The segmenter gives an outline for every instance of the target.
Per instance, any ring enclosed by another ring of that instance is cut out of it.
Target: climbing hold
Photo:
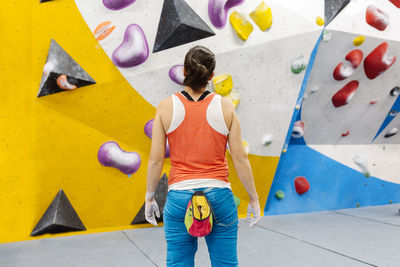
[[[353,162],[358,166],[359,166],[365,176],[368,177],[370,176],[370,174],[368,170],[368,166],[367,162],[365,158],[359,155],[357,155],[353,158]]]
[[[304,177],[298,176],[300,177],[296,177],[294,182],[295,186],[295,189],[297,193],[301,195],[309,191],[310,185],[306,178]]]
[[[379,134],[383,131],[398,114],[400,111],[400,97],[397,97],[386,117],[379,129],[373,140],[375,140]]]
[[[125,30],[123,42],[116,48],[112,55],[112,59],[115,65],[122,68],[127,68],[134,67],[143,63],[146,61],[149,55],[149,50],[146,38],[144,33],[142,29],[139,25],[135,24],[130,24]]]
[[[300,104],[296,104],[295,109],[298,110],[300,109]]]
[[[353,42],[354,46],[360,46],[365,41],[365,37],[361,35],[353,39]]]
[[[389,116],[394,117],[399,113],[395,110],[391,110],[390,112],[389,110]]]
[[[332,35],[331,31],[327,30],[324,30],[323,33],[322,40],[325,42],[327,42],[331,39]]]
[[[141,159],[138,153],[134,152],[129,152],[122,150],[116,142],[112,141],[108,141],[101,146],[98,152],[98,159],[100,163],[104,166],[110,167],[114,167],[118,169],[122,172],[126,174],[132,174],[136,172],[139,168],[141,164]]]
[[[356,205],[357,208],[360,207],[360,203],[357,202]]]
[[[305,125],[303,121],[296,121],[294,124],[294,125],[291,136],[294,138],[299,138],[303,137],[305,128]]]
[[[284,198],[285,196],[284,192],[280,190],[279,190],[275,193],[275,197],[280,200]]]
[[[354,80],[345,85],[345,86],[338,91],[336,93],[332,98],[332,102],[335,108],[348,104],[350,102],[359,86],[359,82]]]
[[[163,220],[163,212],[166,201],[166,199],[168,191],[168,179],[166,174],[164,173],[160,179],[157,186],[154,197],[155,200],[158,205],[160,214],[160,218],[156,217],[157,222],[162,222]],[[144,202],[141,208],[131,223],[131,225],[148,223],[145,218],[145,204]]]
[[[154,120],[153,118],[146,123],[144,127],[144,131],[147,137],[150,137],[148,138],[152,139],[152,132]],[[170,153],[168,139],[166,142],[166,149],[164,157],[167,158],[170,156]]]
[[[310,89],[310,93],[313,94],[317,92],[317,90],[318,92],[320,88],[317,86],[315,86]]]
[[[251,23],[242,15],[236,11],[235,11],[230,15],[229,19],[231,24],[237,35],[241,40],[246,41],[253,30],[253,27]]]
[[[345,137],[349,135],[350,133],[350,131],[345,131],[347,132],[344,132],[340,135],[343,137]]]
[[[35,227],[30,235],[35,236],[47,233],[63,233],[67,232],[76,231],[86,230],[86,229],[73,207],[71,203],[62,189],[61,188]]]
[[[66,75],[60,75],[57,79],[56,81],[58,86],[62,89],[67,90],[72,90],[77,88],[77,86],[68,82],[67,77]]]
[[[228,95],[231,91],[233,87],[233,83],[231,75],[227,74],[216,75],[212,80],[213,86],[215,93],[219,94],[223,96],[224,96]]]
[[[378,100],[376,99],[374,99],[370,101],[369,104],[373,105],[378,103]]]
[[[291,65],[291,70],[294,74],[298,74],[307,68],[307,64],[306,60],[305,60],[303,55],[298,55],[293,61]]]
[[[225,26],[227,18],[228,11],[233,7],[239,5],[245,1],[243,0],[209,0],[208,5],[208,14],[211,22],[216,28],[221,29]]]
[[[57,84],[57,79],[62,75],[66,75],[66,80],[62,76],[58,82],[62,86],[66,85],[65,88],[70,87],[62,82],[67,81],[72,84],[77,88],[85,86],[96,83],[65,51],[59,46],[59,44],[52,39],[51,42],[49,51],[47,56],[47,60],[43,68],[43,73],[38,94],[37,96],[40,97],[64,91],[69,89],[64,89]]]
[[[397,128],[393,128],[385,134],[384,137],[387,138],[391,137],[397,134],[398,130]]]
[[[184,68],[184,65],[176,65],[172,67],[171,68],[169,71],[169,76],[171,80],[178,84],[183,85],[184,79],[185,77],[183,72]]]
[[[388,56],[387,53],[388,48],[388,44],[387,42],[383,42],[378,46],[365,58],[364,63],[364,70],[366,75],[369,79],[373,79],[384,72],[388,69],[394,64],[396,60],[396,56]]]
[[[333,73],[333,76],[335,80],[343,80],[352,75],[353,74],[355,69],[361,64],[363,57],[363,53],[361,50],[357,49],[353,50],[346,55],[345,59],[349,64],[348,66],[344,66],[342,62],[338,64]]]
[[[381,31],[385,30],[389,23],[389,18],[388,14],[379,9],[373,5],[369,5],[367,8],[366,13],[366,22],[371,26]]]
[[[253,12],[250,13],[250,17],[262,31],[264,31],[270,28],[272,24],[273,21],[271,8],[263,1],[262,1]]]
[[[239,206],[241,201],[240,202],[240,198],[235,195],[233,195],[235,204],[237,208]]]
[[[333,0],[335,1],[329,0],[325,0],[325,16],[326,26],[350,3],[350,0]]]
[[[162,11],[158,27],[157,34],[153,48],[153,53],[195,41],[215,35],[211,28],[206,24],[184,0],[164,0]]]
[[[96,28],[94,31],[94,35],[95,35],[97,41],[100,41],[104,39],[110,35],[115,28],[115,26],[109,27],[111,26],[111,22],[109,21],[105,21],[107,22],[100,23]]]
[[[400,93],[400,87],[397,86],[395,87],[392,89],[391,88],[390,95],[393,96],[398,96]]]
[[[322,26],[323,26],[325,22],[324,19],[318,16],[316,19],[316,21],[315,21],[317,25]]]
[[[344,65],[341,61],[334,70],[333,75],[334,79],[337,80],[343,80],[351,76],[354,72],[354,68],[351,66],[344,66]]]
[[[230,93],[227,95],[223,97],[225,98],[232,102],[232,103],[235,109],[238,104],[239,104],[240,100],[240,96],[239,92],[235,89],[232,89]]]
[[[262,140],[262,144],[265,146],[269,146],[273,141],[273,135],[268,135],[264,136]]]
[[[391,200],[389,200],[389,204],[392,204],[394,202]]]
[[[127,7],[134,3],[137,0],[103,0],[103,5],[109,9],[114,10],[119,10]]]
[[[388,0],[398,8],[400,8],[400,0]]]
[[[288,144],[286,143],[283,148],[282,153],[285,154],[286,153],[288,148]]]
[[[249,146],[247,142],[248,141],[242,140],[243,148],[244,146],[245,154],[248,155],[249,153]]]

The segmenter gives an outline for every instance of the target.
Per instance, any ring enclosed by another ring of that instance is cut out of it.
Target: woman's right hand
[[[157,226],[156,215],[159,219],[160,217],[160,213],[158,205],[154,197],[154,193],[148,194],[150,193],[147,193],[145,199],[145,217],[146,221],[155,226]]]
[[[260,214],[260,207],[259,200],[257,199],[255,200],[251,200],[248,205],[247,212],[247,218],[250,224],[250,227],[253,228],[255,224],[257,224],[260,220],[261,219]],[[253,217],[250,216],[253,215]]]

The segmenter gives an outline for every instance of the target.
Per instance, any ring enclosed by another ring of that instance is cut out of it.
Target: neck
[[[187,86],[185,86],[184,90],[188,93],[194,98],[194,97],[199,96],[205,92],[207,90],[206,87],[202,88],[199,90],[195,91],[191,88]]]

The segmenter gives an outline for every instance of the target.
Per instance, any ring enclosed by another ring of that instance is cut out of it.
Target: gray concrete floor
[[[293,266],[298,267],[305,266],[309,267],[316,266],[332,267],[353,266],[400,266],[400,204],[324,212],[264,217],[256,228],[250,229],[246,221],[242,219],[239,225],[238,255],[239,259],[239,266]],[[7,267],[35,267],[94,266],[98,267],[125,266],[165,266],[166,246],[162,227],[150,228],[52,238],[31,241],[0,244],[0,267]],[[201,237],[196,258],[196,266],[210,266],[206,244]]]

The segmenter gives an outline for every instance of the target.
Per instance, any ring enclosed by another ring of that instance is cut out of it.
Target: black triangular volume
[[[37,96],[39,97],[57,93],[63,91],[67,91],[58,86],[57,82],[57,78],[61,75],[66,75],[68,82],[76,86],[77,88],[96,83],[79,64],[77,64],[73,58],[65,52],[65,50],[56,42],[52,38],[46,62],[43,73],[39,91]]]
[[[165,173],[164,173],[160,180],[155,193],[155,199],[158,205],[160,212],[160,218],[155,217],[158,222],[162,222],[163,220],[163,211],[166,200],[166,198],[168,191],[168,179]],[[132,225],[135,224],[140,224],[147,223],[146,219],[145,218],[145,204],[143,204],[143,205],[131,223]]]
[[[153,49],[153,53],[188,43],[208,37],[215,35],[211,28],[206,24],[184,0],[164,0],[163,7],[158,27],[157,34]]]
[[[350,3],[350,0],[325,0],[325,25],[328,25],[337,15],[338,14]]]
[[[30,236],[35,236],[40,235],[46,233],[61,233],[74,231],[87,230],[72,206],[70,202],[65,194],[62,189],[61,189],[53,200],[48,208],[35,227]]]
[[[52,0],[40,0],[40,3],[51,1],[54,1]]]

